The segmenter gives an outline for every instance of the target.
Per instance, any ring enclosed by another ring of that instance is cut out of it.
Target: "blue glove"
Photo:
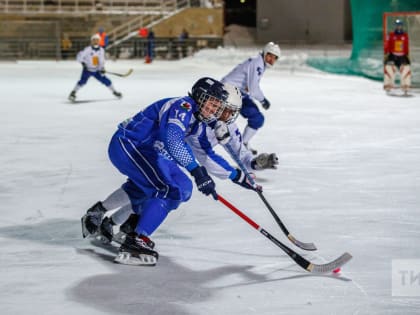
[[[211,194],[212,194],[215,199],[217,200],[217,194],[215,190],[215,184],[211,177],[208,174],[206,168],[202,166],[199,166],[195,168],[190,172],[193,177],[194,177],[198,190],[207,196]]]
[[[239,185],[247,189],[259,191],[262,191],[262,187],[258,185],[255,186],[255,187],[251,185],[246,176],[240,169],[236,169],[237,175],[232,180],[234,183]]]
[[[264,98],[264,99],[261,103],[262,107],[266,110],[267,110],[269,109],[271,104],[268,100],[269,99]]]

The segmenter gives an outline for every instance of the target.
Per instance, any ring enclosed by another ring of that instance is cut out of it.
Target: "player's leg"
[[[134,223],[138,218],[134,231],[128,231],[120,248],[119,253],[114,261],[123,264],[148,265],[155,265],[159,256],[155,248],[155,243],[149,238],[154,232],[163,222],[166,218],[169,212],[177,208],[181,202],[188,200],[192,190],[192,181],[177,167],[162,168],[167,185],[173,186],[173,190],[183,191],[184,193],[178,197],[182,198],[177,200],[165,198],[150,198],[143,202],[140,210],[137,211],[138,217],[131,217]]]
[[[255,103],[249,96],[245,95],[243,98],[243,102],[242,107],[240,112],[242,116],[246,118],[248,121],[247,125],[244,130],[243,135],[243,142],[246,147],[251,150],[256,155],[257,151],[250,149],[250,140],[254,137],[258,130],[258,129],[262,127],[264,123],[264,117]]]
[[[401,84],[401,88],[406,92],[410,89],[411,85],[411,75],[412,77],[410,62],[408,56],[403,56],[401,57],[400,76]]]
[[[92,73],[86,70],[83,70],[81,76],[81,77],[71,92],[68,98],[70,101],[74,102],[76,99],[76,95],[77,91],[85,85],[92,74]]]
[[[100,229],[99,229],[103,222],[104,215],[109,211],[119,208],[128,204],[130,204],[130,200],[126,192],[122,188],[118,188],[118,189],[111,193],[105,200],[96,202],[93,206],[88,209],[85,215],[81,218],[82,224],[82,229],[84,237],[91,235],[95,235]],[[105,222],[107,228],[112,221],[108,218]],[[109,229],[106,230],[109,232]]]
[[[386,91],[390,91],[394,86],[395,78],[397,70],[397,67],[395,63],[395,57],[393,54],[389,54],[384,61],[384,88]]]
[[[386,64],[384,67],[384,88],[387,92],[388,91],[395,87],[394,86],[395,78],[397,69],[395,65],[393,64]]]
[[[111,90],[114,95],[119,98],[122,98],[122,93],[115,90],[115,89],[110,79],[100,72],[99,71],[94,74],[94,76],[95,78]]]

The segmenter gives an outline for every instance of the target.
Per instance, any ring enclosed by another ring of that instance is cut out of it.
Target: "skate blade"
[[[110,242],[109,239],[104,236],[103,235],[98,233],[99,234],[95,235],[95,241],[99,242],[105,245],[111,244],[111,240]]]
[[[158,260],[154,257],[149,255],[141,254],[134,256],[131,254],[127,252],[119,252],[114,261],[116,263],[127,265],[148,266],[155,266],[157,261]]]
[[[124,240],[125,242],[126,237],[126,233],[120,231],[116,233],[113,237],[112,241],[113,241],[119,244],[123,244]]]

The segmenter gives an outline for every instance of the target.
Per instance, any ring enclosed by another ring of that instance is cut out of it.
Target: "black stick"
[[[279,226],[283,232],[292,243],[297,246],[305,250],[312,251],[317,250],[315,244],[302,242],[296,239],[289,231],[278,216],[274,210],[268,202],[261,191],[257,187],[256,183],[252,177],[249,173],[245,166],[229,144],[225,144],[224,146],[243,172],[252,186],[264,203]]]
[[[225,199],[219,195],[217,195],[217,200],[221,202],[250,225],[279,247],[301,267],[309,272],[316,274],[319,274],[332,272],[346,263],[353,257],[350,254],[346,252],[336,259],[328,263],[324,264],[315,264],[309,261],[294,251],[278,240],[254,221]]]

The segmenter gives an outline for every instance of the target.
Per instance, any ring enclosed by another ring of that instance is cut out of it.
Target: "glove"
[[[279,164],[277,155],[274,153],[269,154],[267,153],[261,153],[255,158],[251,161],[251,165],[252,169],[258,170],[269,169],[277,169],[277,165]]]
[[[261,192],[262,191],[262,187],[258,185],[252,186],[251,184],[244,173],[239,169],[236,169],[237,173],[237,174],[234,179],[232,179],[233,182],[247,189],[259,191]],[[255,175],[251,173],[252,174],[250,174],[253,179],[255,178]]]
[[[266,110],[268,110],[270,107],[271,103],[265,98],[264,99],[261,103],[262,107]]]
[[[385,65],[386,64],[387,64],[388,59],[389,55],[390,54],[386,53],[384,55],[384,61],[383,59]]]
[[[103,75],[107,72],[106,71],[105,69],[100,69],[99,72],[100,73]]]
[[[81,65],[82,63],[83,70],[87,70],[87,66],[86,63],[82,62]]]
[[[193,177],[194,177],[198,190],[207,196],[211,194],[212,194],[215,199],[217,199],[217,194],[215,190],[215,184],[211,177],[208,174],[206,168],[202,166],[199,166],[195,168],[190,172]]]
[[[228,143],[229,142],[231,138],[230,133],[228,127],[226,123],[222,121],[217,121],[214,128],[214,131],[216,138],[220,144],[224,145]]]

